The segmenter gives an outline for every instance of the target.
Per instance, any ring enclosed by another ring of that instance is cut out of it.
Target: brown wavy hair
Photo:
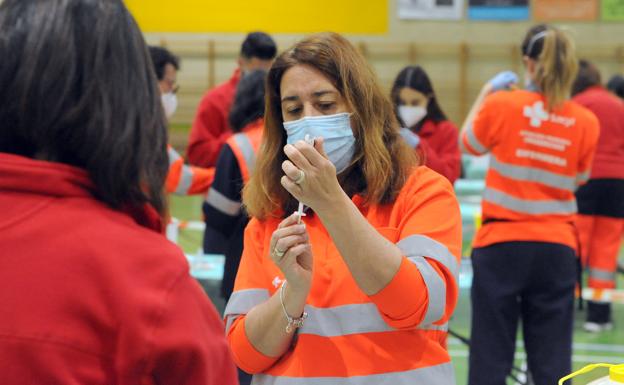
[[[291,213],[297,208],[297,202],[281,185],[280,180],[283,175],[281,164],[287,159],[283,151],[287,137],[283,126],[280,87],[282,77],[287,70],[298,65],[307,65],[321,72],[336,88],[344,99],[351,112],[351,125],[356,141],[352,165],[339,176],[341,186],[349,196],[357,193],[363,195],[366,204],[385,204],[393,202],[415,166],[420,163],[413,150],[400,138],[399,127],[391,102],[379,86],[376,75],[363,57],[347,39],[335,33],[321,33],[307,37],[277,57],[268,74],[266,88],[265,130],[254,173],[243,191],[243,201],[249,214],[262,220],[269,216],[278,216]]]
[[[553,110],[561,106],[571,96],[572,88],[578,72],[578,61],[574,41],[565,31],[549,25],[541,24],[533,27],[528,31],[522,44],[522,51],[523,55],[536,61],[536,67],[535,82],[545,97],[548,110]]]

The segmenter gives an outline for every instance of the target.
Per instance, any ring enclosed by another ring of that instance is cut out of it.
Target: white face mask
[[[406,126],[406,128],[410,128],[419,123],[427,114],[427,109],[421,106],[408,106],[402,105],[398,107],[398,112],[401,119]]]
[[[162,94],[161,98],[163,107],[165,112],[166,118],[169,119],[173,116],[177,108],[178,104],[177,95],[172,92]]]

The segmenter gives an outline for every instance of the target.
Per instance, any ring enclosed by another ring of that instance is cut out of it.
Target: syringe
[[[307,216],[304,212],[304,206],[302,202],[299,202],[298,206],[298,210],[297,212],[298,218],[297,223],[300,224],[303,216]],[[304,139],[304,141],[308,144],[314,146],[314,140],[315,139],[311,138],[307,133]]]

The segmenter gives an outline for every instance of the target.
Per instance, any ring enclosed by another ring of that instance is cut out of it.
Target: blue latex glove
[[[415,148],[419,145],[420,141],[420,137],[409,129],[407,128],[401,128],[400,133],[401,135],[408,144],[409,145],[413,148]]]
[[[519,81],[518,75],[511,71],[505,71],[499,73],[491,79],[490,79],[489,83],[492,87],[492,91],[497,91],[506,89],[510,89],[513,84],[517,84]]]

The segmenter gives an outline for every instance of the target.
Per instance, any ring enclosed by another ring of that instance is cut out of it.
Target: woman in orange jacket
[[[577,274],[576,246],[577,238],[573,222],[577,209],[574,193],[578,186],[587,181],[599,133],[598,121],[592,113],[569,99],[578,66],[573,43],[567,35],[554,27],[539,25],[529,30],[522,45],[522,51],[526,72],[526,90],[513,89],[518,77],[510,72],[501,73],[485,85],[462,129],[461,146],[465,152],[475,155],[491,154],[482,206],[483,225],[476,235],[473,245],[472,328],[470,354],[469,385],[503,384],[513,364],[518,320],[522,318],[523,334],[529,369],[536,385],[552,384],[571,371],[571,360],[574,290]]]
[[[254,384],[273,384],[330,383],[454,384],[453,368],[445,345],[447,323],[458,299],[457,278],[461,244],[461,219],[452,187],[445,178],[417,163],[412,149],[401,139],[391,102],[384,96],[370,67],[356,49],[340,35],[328,33],[310,36],[278,56],[268,75],[264,138],[254,172],[243,193],[244,204],[252,217],[245,233],[243,254],[233,293],[225,311],[226,331],[236,361],[243,370],[254,374]],[[298,201],[307,208],[299,216]]]

